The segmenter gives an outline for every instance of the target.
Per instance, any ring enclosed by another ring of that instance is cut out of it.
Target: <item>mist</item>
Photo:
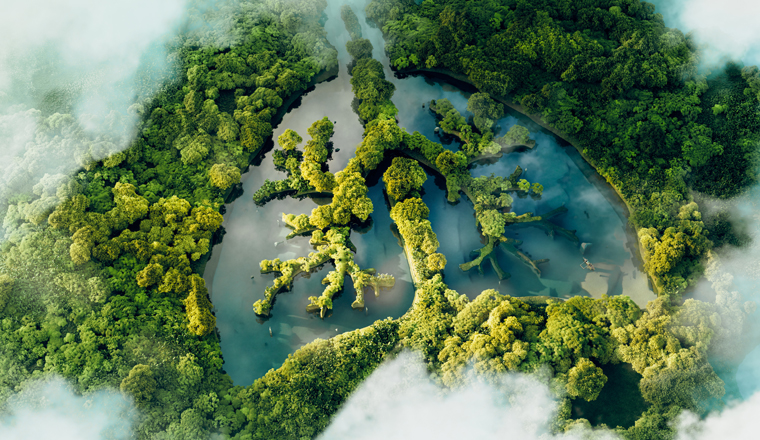
[[[413,353],[403,352],[396,358],[381,365],[350,397],[318,440],[383,440],[387,439],[412,440],[431,438],[443,440],[459,440],[463,438],[490,440],[516,439],[527,440],[617,440],[622,438],[609,429],[591,429],[587,424],[578,423],[565,433],[553,434],[552,430],[559,403],[546,384],[548,380],[545,375],[504,374],[497,384],[484,383],[471,374],[468,386],[452,390],[443,389],[431,380],[422,361]],[[760,393],[756,393],[747,400],[727,406],[723,411],[712,413],[703,419],[690,412],[683,412],[675,421],[676,440],[710,440],[720,438],[743,440],[756,439],[759,427],[755,416],[760,410]]]
[[[719,2],[711,0],[651,0],[656,7],[655,12],[663,15],[666,26],[680,29],[684,34],[692,32],[696,42],[703,47],[700,62],[702,68],[708,71],[722,67],[727,60],[742,61],[747,65],[760,65],[760,28],[757,24],[757,18],[760,14],[760,3],[744,0],[726,0]]]
[[[65,2],[46,0],[31,0],[24,2],[1,2],[0,14],[0,217],[4,216],[9,204],[17,205],[16,213],[35,223],[70,194],[57,194],[51,180],[60,185],[75,171],[96,161],[111,157],[117,164],[121,157],[117,155],[130,146],[145,110],[143,104],[165,84],[174,79],[176,67],[167,61],[166,45],[183,17],[185,0],[110,2],[94,0],[73,0]],[[35,187],[45,177],[49,183]]]
[[[756,416],[760,410],[760,394],[756,393],[748,400],[736,405],[730,406],[719,413],[713,413],[702,419],[691,413],[682,414],[678,420],[676,440],[707,440],[718,439],[749,440],[757,438],[757,432],[759,428]]]
[[[84,396],[76,395],[70,384],[57,376],[46,380],[40,380],[27,384],[24,391],[11,397],[6,404],[5,414],[0,417],[0,438],[7,440],[48,439],[73,440],[119,440],[133,437],[133,427],[137,414],[130,399],[118,391],[103,390]]]
[[[468,386],[447,392],[431,380],[422,361],[413,353],[403,352],[397,358],[382,365],[353,393],[319,440],[349,440],[414,439],[433,438],[443,440],[458,440],[464,438],[486,440],[507,439],[536,440],[583,439],[610,440],[620,438],[609,431],[594,430],[581,425],[567,433],[552,435],[552,425],[559,403],[541,377],[548,383],[548,377],[506,373],[497,384],[485,383],[472,376]]]

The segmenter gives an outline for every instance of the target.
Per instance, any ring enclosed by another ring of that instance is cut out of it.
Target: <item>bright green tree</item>
[[[402,200],[409,194],[419,190],[427,179],[427,176],[425,172],[416,160],[399,157],[396,157],[383,175],[383,181],[385,182],[388,194],[396,200]]]
[[[570,395],[574,397],[580,397],[587,401],[592,401],[596,399],[607,381],[607,377],[603,373],[602,369],[598,367],[591,361],[585,358],[581,358],[570,370],[568,374],[567,390]]]
[[[214,164],[209,171],[209,175],[211,184],[216,187],[224,190],[240,182],[240,177],[241,177],[239,169],[235,166],[219,163],[221,164]]]
[[[298,133],[291,129],[287,129],[284,133],[279,136],[277,140],[280,147],[287,151],[295,150],[298,144],[300,144],[303,140],[301,136]]]

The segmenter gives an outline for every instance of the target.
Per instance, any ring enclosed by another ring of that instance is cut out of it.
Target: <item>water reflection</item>
[[[523,178],[541,183],[546,189],[540,200],[515,198],[514,209],[517,213],[532,212],[538,215],[565,204],[568,213],[554,219],[560,226],[576,231],[581,241],[593,244],[583,253],[597,268],[592,273],[578,266],[584,261],[580,250],[571,243],[561,238],[552,239],[536,228],[510,229],[506,235],[523,241],[522,250],[535,259],[550,258],[551,262],[541,265],[543,276],[539,279],[513,256],[497,251],[502,267],[513,276],[501,282],[487,263],[482,276],[474,269],[464,274],[457,266],[469,260],[469,252],[482,246],[477,232],[471,202],[464,200],[452,207],[445,199],[445,192],[430,179],[426,182],[424,200],[431,210],[430,218],[441,245],[440,251],[447,257],[446,281],[450,287],[472,298],[485,289],[492,288],[513,296],[540,295],[563,297],[586,294],[598,299],[603,294],[629,296],[642,307],[655,296],[649,288],[646,275],[638,269],[628,248],[625,221],[586,175],[595,174],[588,164],[581,170],[576,163],[583,160],[571,147],[561,147],[554,136],[547,133],[527,118],[520,118],[519,123],[529,128],[538,145],[535,149],[506,155],[494,164],[477,166],[472,173],[474,177],[493,174],[509,176],[518,164],[525,170]],[[390,69],[380,29],[364,26],[364,37],[370,39],[374,47],[373,56],[386,66],[386,76],[397,87],[393,99],[399,110],[399,124],[409,132],[418,131],[435,142],[443,140],[435,130],[436,118],[427,108],[430,100],[447,99],[466,117],[470,114],[466,109],[469,97],[474,89],[463,90],[439,79],[419,75],[396,77]],[[496,122],[502,135],[519,120],[514,116],[508,116]],[[362,23],[366,20],[363,8],[354,8]],[[452,142],[447,147],[456,151],[458,143]],[[606,187],[609,198],[616,197],[611,189]]]
[[[368,194],[374,203],[373,224],[367,231],[352,232],[351,239],[357,248],[356,262],[363,268],[373,267],[396,277],[396,287],[377,296],[366,295],[367,312],[352,310],[353,288],[348,277],[343,295],[335,298],[332,315],[323,320],[305,312],[308,297],[322,293],[321,281],[331,266],[295,280],[292,291],[279,295],[270,318],[256,318],[251,304],[261,296],[275,276],[259,274],[259,260],[305,256],[312,250],[305,236],[284,241],[290,230],[280,223],[281,213],[309,213],[317,204],[311,200],[276,200],[258,208],[250,198],[266,179],[279,179],[285,176],[274,169],[270,152],[243,177],[243,194],[237,201],[226,206],[224,242],[215,247],[205,275],[215,309],[225,362],[224,367],[238,385],[248,385],[271,368],[278,368],[289,354],[307,342],[366,326],[378,319],[402,316],[412,303],[413,289],[406,259],[390,229],[390,219],[382,191],[382,182],[372,185]],[[580,269],[581,254],[576,246],[560,238],[553,240],[537,229],[508,230],[507,235],[525,241],[521,249],[536,259],[550,257],[551,261],[541,267],[544,276],[540,279],[510,255],[499,254],[498,259],[513,278],[500,282],[489,267],[482,276],[475,271],[462,273],[457,266],[468,260],[468,252],[481,246],[470,202],[464,199],[455,206],[446,202],[445,193],[432,177],[426,182],[424,199],[431,211],[430,218],[448,261],[445,277],[451,287],[471,297],[490,287],[518,297],[532,294],[565,297],[576,295],[627,294],[642,306],[654,296],[647,287],[646,277],[637,270],[625,245],[625,226],[616,212],[553,137],[528,124],[537,145],[534,150],[509,155],[494,164],[476,166],[472,175],[509,175],[517,164],[527,169],[525,178],[542,183],[546,189],[541,200],[515,198],[514,209],[519,213],[530,211],[539,214],[564,204],[570,210],[557,220],[560,226],[576,230],[582,242],[594,243],[585,254],[597,267],[596,273]],[[326,25],[329,40],[339,50],[340,76],[330,82],[319,84],[300,100],[300,105],[288,112],[274,132],[274,139],[289,127],[308,139],[307,130],[311,123],[327,115],[335,124],[333,159],[328,163],[332,172],[343,168],[361,141],[363,130],[350,104],[353,97],[346,66],[350,60],[344,46],[349,37],[339,16],[340,1],[328,1]],[[417,130],[436,142],[435,117],[426,107],[429,100],[447,98],[464,114],[470,93],[443,82],[419,76],[396,79],[387,67],[381,32],[364,24],[364,7],[355,7],[365,37],[372,41],[377,59],[385,60],[387,78],[397,86],[393,100],[399,109],[399,124],[410,132]],[[518,120],[511,116],[498,121],[504,131]]]
[[[285,241],[285,236],[291,231],[280,222],[281,213],[309,213],[317,204],[308,198],[301,201],[289,199],[271,201],[262,207],[257,207],[250,197],[265,181],[284,178],[284,174],[274,169],[271,152],[264,155],[259,166],[253,167],[243,177],[243,195],[228,206],[224,224],[226,231],[223,243],[215,247],[205,275],[215,309],[225,363],[224,368],[236,384],[247,386],[270,369],[279,367],[288,355],[303,345],[317,338],[328,338],[340,333],[369,325],[376,320],[401,316],[411,305],[413,292],[407,263],[390,229],[390,218],[384,200],[381,183],[371,187],[368,195],[375,206],[372,227],[367,231],[352,233],[351,238],[358,251],[355,261],[363,268],[373,267],[381,273],[393,274],[397,281],[393,289],[381,292],[379,297],[369,294],[365,296],[366,312],[351,309],[355,291],[348,276],[343,294],[335,298],[332,315],[323,320],[305,311],[309,296],[318,296],[324,288],[320,281],[333,266],[328,265],[316,273],[295,279],[292,291],[278,295],[270,317],[265,320],[255,316],[252,306],[274,279],[274,274],[263,275],[259,273],[259,260],[279,258],[284,259],[305,256],[313,250],[305,236]],[[275,139],[288,128],[296,130],[307,140],[307,129],[313,122],[327,115],[335,123],[334,152],[329,165],[333,172],[342,169],[362,139],[363,129],[350,105],[353,96],[346,68],[349,57],[344,48],[348,37],[340,17],[340,2],[328,2],[326,26],[328,37],[339,53],[340,70],[338,78],[318,85],[300,100],[300,106],[288,112],[274,132]]]

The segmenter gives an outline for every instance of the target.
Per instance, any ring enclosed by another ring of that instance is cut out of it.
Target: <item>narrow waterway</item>
[[[380,273],[390,273],[397,279],[394,288],[382,291],[378,298],[371,294],[365,295],[366,311],[353,310],[354,289],[348,277],[343,294],[334,299],[332,314],[322,319],[305,311],[309,296],[318,296],[324,288],[320,281],[333,267],[329,264],[310,276],[298,276],[291,291],[278,295],[269,318],[263,319],[255,315],[251,304],[263,297],[264,289],[273,282],[275,274],[259,274],[259,264],[262,259],[289,259],[307,255],[313,251],[306,236],[285,240],[290,230],[280,220],[282,213],[307,214],[318,205],[310,199],[294,200],[289,198],[272,201],[261,207],[254,205],[252,195],[266,180],[284,179],[285,174],[274,169],[271,150],[260,159],[260,165],[251,167],[242,177],[243,193],[236,201],[227,205],[224,224],[226,233],[221,244],[214,247],[211,258],[204,274],[214,306],[224,359],[224,368],[236,384],[248,385],[271,369],[279,367],[291,352],[317,338],[328,338],[344,332],[367,326],[376,320],[403,315],[411,305],[414,292],[406,259],[390,228],[391,222],[382,191],[382,182],[371,187],[368,195],[373,203],[372,226],[368,231],[352,232],[351,239],[357,248],[356,263],[363,268],[375,268]],[[330,1],[326,12],[329,18],[325,24],[330,42],[337,48],[340,68],[338,77],[328,82],[321,83],[297,101],[273,132],[274,140],[288,128],[295,130],[308,141],[307,128],[315,121],[327,116],[335,123],[334,150],[329,166],[333,172],[343,168],[362,139],[363,130],[358,117],[350,107],[353,96],[346,66],[350,59],[344,47],[349,37],[340,18],[340,1]]]
[[[321,281],[331,266],[295,280],[292,291],[279,295],[268,319],[257,318],[251,307],[275,277],[258,273],[261,259],[287,259],[307,255],[312,249],[305,236],[284,241],[290,230],[279,221],[282,213],[309,213],[317,204],[312,200],[276,200],[257,208],[250,196],[267,180],[281,179],[286,175],[274,169],[270,151],[243,176],[243,194],[226,208],[223,243],[214,247],[205,275],[215,309],[226,369],[236,384],[248,385],[272,368],[278,368],[290,353],[316,338],[325,338],[368,325],[378,319],[401,316],[412,305],[413,291],[407,262],[390,228],[390,221],[380,182],[370,187],[369,195],[375,207],[369,230],[352,232],[351,239],[357,248],[356,262],[363,268],[374,267],[378,272],[394,274],[397,285],[378,296],[366,295],[367,311],[351,310],[354,291],[349,278],[343,294],[335,300],[332,314],[323,320],[305,311],[308,296],[318,296],[323,289]],[[592,243],[584,255],[598,268],[593,273],[579,267],[583,257],[577,246],[561,238],[550,239],[542,230],[528,228],[509,230],[506,234],[525,242],[520,248],[534,259],[549,258],[550,262],[541,266],[543,276],[539,278],[509,254],[497,254],[502,267],[513,276],[500,283],[493,270],[462,272],[458,266],[468,260],[469,252],[482,246],[470,202],[464,198],[457,204],[448,204],[441,181],[429,176],[423,198],[431,210],[430,218],[441,245],[440,250],[448,259],[445,278],[450,287],[473,297],[489,287],[514,296],[539,295],[566,297],[577,295],[627,294],[642,306],[655,296],[648,288],[646,276],[637,270],[626,244],[625,225],[612,206],[579,168],[568,150],[530,121],[512,113],[498,122],[504,132],[517,122],[529,128],[538,145],[532,150],[510,154],[492,164],[475,166],[473,175],[510,175],[517,164],[526,169],[525,178],[542,183],[546,189],[540,200],[515,198],[513,211],[540,214],[565,204],[569,211],[555,221],[562,227],[576,230],[581,242]],[[296,102],[273,133],[275,138],[291,127],[308,140],[307,127],[325,115],[335,122],[334,151],[329,167],[333,172],[343,168],[361,140],[363,129],[351,106],[353,96],[346,67],[350,59],[344,47],[349,38],[339,14],[342,0],[328,1],[326,29],[329,41],[338,49],[340,66],[338,78],[320,84]],[[393,101],[399,109],[398,121],[408,132],[418,131],[434,141],[443,141],[434,131],[437,121],[426,105],[432,99],[448,99],[465,115],[469,92],[444,81],[420,76],[395,77],[388,67],[380,30],[366,25],[363,7],[354,6],[365,35],[374,45],[374,56],[385,63],[387,78],[397,86]],[[456,142],[447,143],[446,148],[458,149]]]
[[[539,215],[563,205],[568,208],[568,212],[554,220],[558,225],[576,232],[581,242],[590,244],[582,255],[577,246],[562,238],[552,239],[541,230],[533,228],[508,229],[506,236],[524,241],[520,248],[534,259],[551,259],[540,266],[542,277],[538,278],[514,256],[497,251],[500,267],[511,274],[511,279],[500,282],[494,271],[485,263],[483,276],[475,268],[465,274],[457,266],[469,260],[470,251],[482,247],[476,227],[471,203],[464,198],[453,206],[446,201],[445,192],[430,179],[426,183],[424,200],[431,210],[430,219],[441,243],[440,251],[448,258],[445,279],[450,287],[472,298],[485,289],[495,289],[514,296],[543,295],[566,298],[577,295],[587,295],[598,298],[602,295],[627,295],[643,308],[655,296],[649,287],[647,277],[635,263],[635,250],[626,234],[626,219],[621,217],[595,184],[606,186],[606,182],[591,182],[587,176],[595,173],[570,146],[561,146],[555,137],[524,116],[509,110],[507,115],[496,123],[503,135],[511,126],[519,123],[529,129],[536,144],[535,149],[509,154],[493,164],[476,166],[472,173],[475,177],[492,174],[509,176],[519,164],[524,170],[523,178],[543,184],[545,191],[540,199],[515,197],[513,211],[519,214],[530,212]],[[431,99],[448,99],[464,116],[468,116],[467,101],[473,90],[467,91],[436,78],[419,75],[396,77],[390,69],[380,29],[364,26],[363,33],[373,44],[375,58],[383,61],[388,79],[397,87],[393,99],[399,110],[399,124],[410,132],[417,131],[453,150],[459,148],[456,142],[448,144],[435,132],[436,118],[427,108]],[[597,268],[593,272],[580,268],[584,256]],[[355,7],[360,22],[366,25],[364,9]]]

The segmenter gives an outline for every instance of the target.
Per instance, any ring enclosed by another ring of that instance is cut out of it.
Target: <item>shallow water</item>
[[[223,243],[215,247],[204,275],[211,292],[225,361],[224,368],[238,385],[248,385],[272,368],[278,368],[291,352],[317,338],[325,338],[368,325],[378,319],[401,316],[411,306],[413,291],[407,262],[392,232],[380,181],[368,191],[375,208],[369,230],[350,234],[358,250],[355,261],[363,268],[374,267],[378,272],[394,274],[397,286],[379,295],[365,295],[366,311],[351,310],[354,292],[349,277],[342,295],[334,300],[333,314],[323,320],[305,311],[308,296],[318,296],[324,287],[319,283],[331,268],[329,264],[318,272],[295,280],[292,291],[278,295],[270,319],[257,318],[251,307],[276,276],[259,274],[260,259],[305,257],[312,249],[305,236],[283,241],[290,230],[279,221],[282,213],[309,213],[317,204],[311,200],[276,200],[258,208],[250,198],[266,179],[281,179],[286,175],[274,169],[270,152],[243,176],[243,195],[227,206],[224,225],[226,232]],[[518,163],[526,169],[525,178],[544,184],[544,196],[538,201],[515,198],[514,209],[518,214],[528,211],[540,214],[564,203],[570,211],[557,219],[558,225],[577,230],[582,242],[594,243],[585,255],[598,267],[595,273],[580,268],[581,254],[575,245],[561,238],[551,239],[540,230],[527,228],[507,231],[507,235],[525,241],[521,248],[535,259],[550,258],[550,262],[541,266],[544,276],[540,279],[512,256],[496,251],[502,266],[513,277],[500,283],[490,266],[481,275],[475,270],[463,274],[457,266],[467,261],[469,252],[482,246],[470,202],[464,198],[456,205],[450,204],[432,176],[425,182],[423,199],[431,209],[430,218],[448,262],[444,277],[452,288],[473,297],[488,287],[516,296],[536,294],[563,297],[578,295],[627,294],[642,306],[653,297],[644,275],[638,272],[625,245],[625,226],[602,194],[592,185],[552,136],[521,120],[538,144],[534,150],[509,155],[494,164],[476,166],[472,175],[510,174]],[[340,1],[328,1],[326,28],[330,42],[339,50],[340,73],[337,79],[318,85],[297,103],[274,130],[274,139],[290,127],[308,141],[307,127],[325,115],[335,122],[334,151],[329,167],[333,172],[343,168],[362,139],[363,130],[350,104],[353,97],[346,68],[349,58],[344,47],[349,38],[339,14]],[[464,114],[469,93],[447,83],[419,76],[396,79],[387,67],[380,31],[365,25],[363,8],[353,7],[363,26],[364,37],[372,41],[377,59],[384,60],[387,78],[397,86],[393,99],[399,109],[398,122],[410,132],[418,131],[435,141],[441,140],[435,132],[435,116],[426,108],[429,100],[447,98]],[[498,122],[505,131],[518,120],[510,115]],[[457,149],[455,141],[446,148]]]
[[[598,299],[602,294],[630,296],[642,308],[655,296],[649,287],[646,274],[640,271],[627,244],[625,219],[621,219],[610,203],[585,176],[568,153],[578,155],[571,146],[563,147],[558,144],[557,139],[527,118],[512,114],[496,122],[502,134],[518,122],[529,129],[537,145],[534,149],[507,155],[494,164],[477,166],[472,171],[472,176],[495,175],[510,175],[518,164],[524,169],[523,177],[532,182],[539,182],[546,188],[540,200],[514,198],[513,211],[519,214],[530,211],[538,215],[565,204],[569,211],[553,220],[557,225],[576,231],[581,242],[592,243],[583,256],[575,245],[559,236],[553,240],[541,230],[533,228],[508,229],[506,236],[524,241],[520,249],[535,259],[549,258],[550,262],[540,265],[543,277],[539,279],[513,256],[497,250],[498,259],[502,268],[511,274],[511,278],[500,282],[487,262],[482,277],[475,268],[464,274],[457,265],[469,261],[469,252],[482,246],[476,227],[471,203],[464,198],[454,207],[445,200],[445,192],[437,187],[430,177],[426,183],[424,200],[431,210],[430,219],[442,245],[439,251],[448,257],[445,278],[450,287],[473,298],[483,290],[492,288],[513,296],[544,295],[568,298],[575,295],[589,295]],[[383,60],[387,77],[397,88],[392,100],[399,109],[399,124],[410,132],[418,131],[433,141],[442,141],[435,131],[436,116],[427,108],[430,100],[446,98],[467,118],[467,100],[471,93],[437,79],[420,75],[397,78],[389,68],[389,61],[382,48],[382,35],[379,29],[364,26],[364,37],[372,41],[375,58]],[[585,255],[596,267],[596,271],[590,272],[580,267]],[[364,10],[355,9],[362,23],[365,19]],[[456,150],[458,142],[453,142],[445,147]]]
[[[266,319],[256,318],[251,305],[263,296],[264,289],[276,278],[274,274],[263,275],[258,272],[261,259],[287,259],[306,255],[313,250],[305,236],[285,241],[285,236],[291,231],[280,221],[281,213],[309,213],[317,204],[308,198],[300,201],[289,199],[271,201],[262,207],[255,206],[251,197],[267,178],[271,180],[284,178],[285,174],[274,170],[271,151],[263,157],[260,166],[252,167],[243,177],[243,194],[233,203],[227,205],[224,224],[226,231],[222,244],[216,246],[205,273],[215,311],[225,363],[224,368],[236,384],[247,385],[271,369],[279,367],[289,354],[309,342],[366,326],[379,319],[401,316],[411,306],[413,291],[407,263],[402,250],[390,229],[391,222],[382,192],[382,183],[371,187],[369,193],[375,208],[372,227],[364,233],[352,232],[351,239],[358,251],[355,261],[363,268],[375,268],[380,273],[390,273],[396,277],[396,287],[381,292],[379,298],[370,293],[365,296],[366,312],[353,310],[350,306],[354,298],[354,290],[348,276],[343,294],[335,298],[332,315],[323,320],[305,311],[309,296],[319,296],[324,288],[320,281],[333,266],[328,265],[308,278],[301,276],[294,281],[292,291],[278,295],[270,317]],[[315,121],[325,116],[336,122],[333,159],[329,163],[331,170],[336,171],[343,168],[362,139],[363,129],[350,105],[353,97],[346,68],[349,58],[344,47],[348,37],[340,17],[338,2],[330,2],[328,6],[327,36],[339,52],[340,70],[338,78],[321,84],[300,99],[300,105],[286,114],[274,133],[274,140],[288,128],[296,130],[307,141],[307,128]]]
[[[654,297],[645,275],[635,265],[631,251],[627,247],[625,226],[611,205],[587,179],[566,152],[557,142],[554,136],[520,121],[531,129],[531,137],[537,141],[536,148],[506,155],[493,164],[476,166],[471,172],[475,177],[493,174],[503,176],[510,175],[518,164],[524,169],[523,178],[545,185],[544,193],[539,199],[514,197],[512,211],[518,214],[529,212],[539,215],[563,205],[569,210],[551,221],[569,230],[574,230],[582,243],[591,243],[583,255],[577,245],[559,236],[553,239],[540,229],[527,227],[508,227],[505,236],[523,241],[520,249],[534,259],[548,258],[550,262],[541,264],[542,277],[538,278],[514,256],[497,249],[497,258],[502,268],[511,274],[511,278],[500,282],[489,263],[483,265],[483,276],[475,268],[466,273],[459,270],[458,265],[470,260],[469,252],[483,246],[477,230],[471,202],[464,197],[455,206],[447,202],[444,191],[436,186],[432,178],[426,182],[424,199],[431,210],[430,219],[441,243],[440,252],[447,256],[446,281],[450,287],[472,298],[485,289],[492,288],[513,296],[544,295],[565,298],[577,295],[586,295],[598,298],[603,294],[614,295],[626,294],[642,307]],[[510,116],[498,121],[504,130],[518,122],[516,118]],[[580,267],[584,256],[596,266],[596,271],[589,271]]]
[[[505,130],[519,122],[531,129],[531,138],[536,140],[536,147],[506,155],[494,164],[476,166],[472,171],[472,176],[510,175],[518,165],[523,168],[522,178],[543,184],[545,190],[540,198],[514,196],[513,210],[517,215],[528,212],[540,215],[564,205],[569,211],[552,219],[553,223],[570,230],[574,230],[582,243],[590,243],[583,254],[577,245],[559,236],[553,239],[540,229],[527,227],[508,227],[505,236],[523,241],[520,249],[534,259],[548,258],[550,262],[539,265],[543,275],[540,279],[514,257],[505,253],[498,256],[503,269],[511,273],[513,278],[500,283],[499,290],[517,296],[532,294],[565,297],[587,294],[598,299],[602,294],[615,295],[626,294],[643,307],[654,295],[649,288],[646,276],[635,267],[630,250],[626,248],[625,226],[611,205],[584,175],[565,151],[573,146],[561,147],[554,136],[531,124],[509,115],[497,122]],[[583,256],[593,263],[597,270],[591,271],[582,268]],[[495,274],[489,267],[485,274],[492,279],[491,284],[499,284]],[[459,278],[458,274],[449,278],[452,284]]]

